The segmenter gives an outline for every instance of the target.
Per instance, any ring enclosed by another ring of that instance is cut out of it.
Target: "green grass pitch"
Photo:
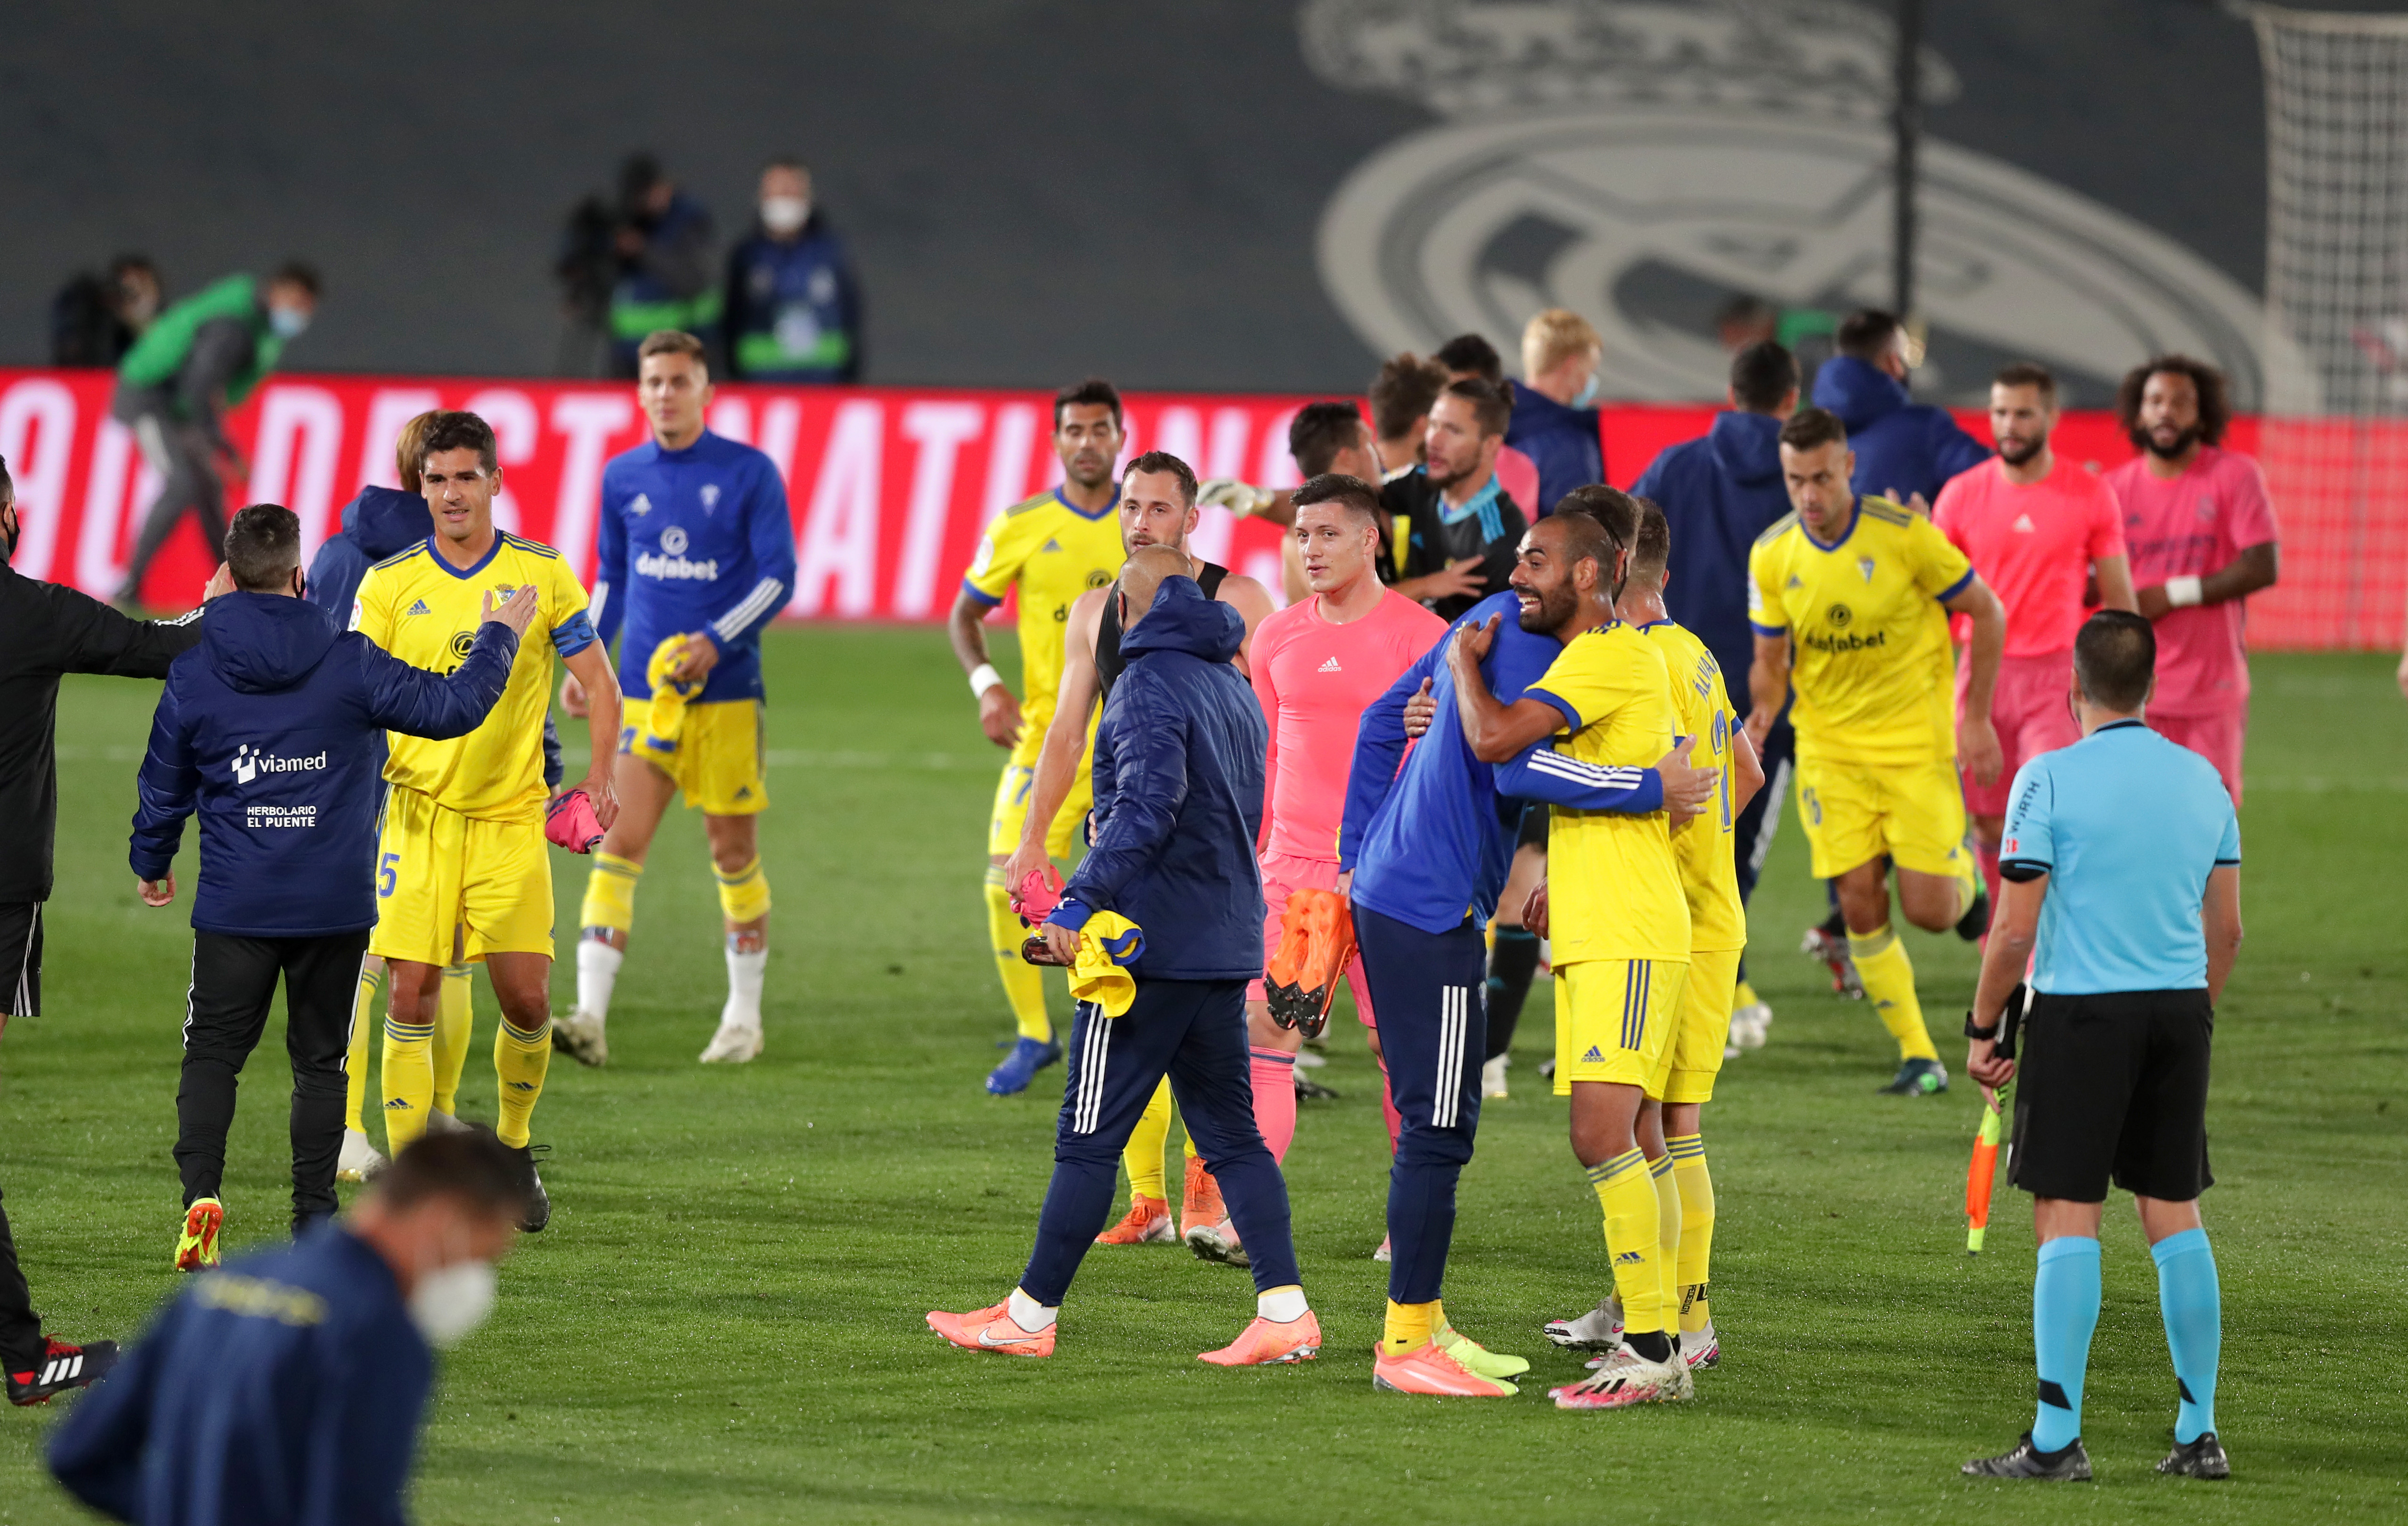
[[[1342,1099],[1306,1105],[1288,1168],[1300,1254],[1329,1344],[1305,1367],[1226,1372],[1197,1363],[1252,1313],[1246,1276],[1163,1247],[1094,1252],[1066,1309],[1061,1354],[1040,1364],[954,1351],[924,1330],[923,1312],[999,1299],[1020,1270],[1046,1178],[1061,1069],[1013,1101],[980,1091],[1008,1025],[982,932],[981,849],[996,767],[939,632],[814,628],[769,636],[771,792],[763,844],[778,897],[764,1057],[743,1069],[697,1066],[724,984],[699,819],[675,811],[653,849],[604,1072],[557,1062],[536,1119],[556,1215],[507,1262],[496,1318],[446,1362],[415,1497],[424,1522],[928,1520],[1205,1522],[2400,1519],[2408,1514],[2400,1182],[2408,1164],[2401,844],[2408,838],[2408,716],[2381,657],[2261,657],[2244,820],[2246,943],[2222,1013],[2211,1123],[2219,1183],[2205,1204],[2227,1298],[2220,1423],[2237,1471],[2228,1485],[2156,1477],[2174,1408],[2149,1261],[2128,1206],[2113,1204],[2086,1420],[2094,1487],[1969,1484],[1956,1463],[2010,1444],[2031,1416],[2030,1232],[2022,1196],[2001,1188],[1985,1257],[1964,1255],[1960,1189],[1978,1104],[1968,1084],[1932,1102],[1875,1097],[1893,1062],[1878,1024],[1793,950],[1820,905],[1795,827],[1784,831],[1755,907],[1754,977],[1777,1011],[1770,1048],[1732,1062],[1706,1120],[1721,1208],[1713,1281],[1726,1356],[1690,1405],[1598,1417],[1556,1413],[1540,1391],[1579,1372],[1538,1327],[1588,1305],[1606,1284],[1598,1209],[1535,1068],[1552,1040],[1543,990],[1522,1028],[1511,1100],[1490,1106],[1463,1194],[1446,1303],[1460,1329],[1538,1367],[1513,1402],[1405,1400],[1370,1388],[1386,1161],[1374,1072],[1351,1019],[1333,1024],[1324,1078]],[[193,850],[174,911],[140,907],[124,860],[133,777],[157,687],[79,678],[63,693],[59,886],[50,911],[46,1016],[9,1024],[0,1100],[1,1178],[40,1309],[67,1336],[130,1335],[175,1282],[173,1130]],[[276,1025],[250,1068],[227,1180],[230,1246],[272,1238],[285,1222],[284,1063]],[[38,1465],[47,1411],[0,1414],[0,1522],[83,1519]],[[1944,1055],[1970,993],[1972,954],[1951,937],[1910,940]],[[463,1111],[492,1119],[492,1003],[482,985]],[[554,854],[564,954],[585,870]]]

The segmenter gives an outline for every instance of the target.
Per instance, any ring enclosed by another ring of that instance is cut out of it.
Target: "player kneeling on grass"
[[[1129,557],[1116,596],[1127,668],[1102,714],[1095,746],[1096,833],[1089,852],[1040,929],[1050,959],[1100,983],[1118,961],[1103,941],[1133,927],[1144,941],[1125,964],[1134,987],[1077,1006],[1053,1175],[1028,1267],[1006,1302],[966,1314],[930,1312],[929,1326],[959,1347],[1034,1357],[1053,1353],[1057,1309],[1086,1251],[1111,1217],[1117,1158],[1165,1075],[1248,1249],[1258,1295],[1257,1317],[1232,1345],[1201,1357],[1219,1365],[1285,1363],[1316,1356],[1322,1336],[1298,1282],[1284,1182],[1254,1122],[1245,1011],[1246,983],[1262,970],[1263,904],[1254,853],[1262,817],[1267,724],[1246,680],[1228,663],[1245,633],[1242,616],[1202,593],[1182,551],[1153,545]]]
[[[2230,1470],[2215,1432],[2214,1403],[2221,1333],[2219,1282],[2197,1200],[2211,1182],[2204,1123],[2214,1009],[2240,947],[2239,839],[2234,808],[2214,764],[2150,730],[2143,720],[2157,649],[2149,621],[2136,613],[2108,610],[2090,617],[2075,638],[2073,699],[2083,740],[2028,762],[2014,783],[2001,846],[2002,906],[1988,941],[1973,1011],[1967,1017],[1968,1073],[1987,1088],[2017,1078],[2018,1062],[1999,1056],[2002,1017],[2025,999],[2019,980],[2031,958],[2020,1087],[2015,1102],[2010,1180],[2034,1194],[2038,1263],[2032,1302],[2040,1393],[2034,1423],[2009,1453],[1965,1462],[1966,1476],[2088,1480],[2092,1472],[2079,1435],[2087,1354],[2101,1305],[2100,1220],[2110,1182],[2131,1192],[2158,1272],[2161,1310],[2179,1394],[2172,1452],[2157,1465],[2159,1473],[2220,1479]]]
[[[251,1255],[190,1281],[116,1370],[81,1400],[50,1442],[49,1465],[66,1490],[115,1520],[284,1526],[405,1521],[404,1499],[434,1377],[433,1348],[450,1348],[481,1323],[495,1303],[495,1267],[527,1206],[515,1154],[476,1126],[423,1138],[402,1151],[350,1214],[288,1245]]]
[[[183,1184],[182,1227],[174,1265],[186,1273],[217,1265],[226,1147],[240,1071],[262,1034],[280,977],[285,988],[292,1071],[293,1216],[296,1234],[336,1211],[336,1164],[343,1135],[345,1051],[355,983],[377,915],[374,876],[380,731],[446,740],[478,729],[502,695],[538,603],[533,588],[482,595],[482,619],[459,666],[445,676],[398,661],[302,598],[301,524],[291,509],[263,503],[236,514],[223,549],[236,590],[210,606],[201,646],[176,659],[163,689],[140,777],[130,858],[144,904],[163,908],[175,899],[172,865],[188,816],[199,816],[203,860],[194,904],[194,942],[175,1154]]]

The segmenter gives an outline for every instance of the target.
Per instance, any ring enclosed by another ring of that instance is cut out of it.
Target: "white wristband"
[[[2170,605],[2175,607],[2198,606],[2202,602],[2202,579],[2196,576],[2181,576],[2168,578],[2163,585]]]
[[[1005,680],[992,663],[982,663],[969,675],[969,686],[974,696],[982,699],[987,689],[1002,686]]]

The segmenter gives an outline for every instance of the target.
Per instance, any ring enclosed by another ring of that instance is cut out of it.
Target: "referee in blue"
[[[2001,851],[2002,905],[1989,938],[1968,1032],[1968,1073],[1988,1089],[2016,1077],[2019,1061],[2000,1056],[2001,1023],[2022,1017],[2021,1086],[2015,1099],[2010,1179],[2034,1196],[2038,1261],[2033,1301],[2039,1401],[2034,1424],[2009,1453],[1965,1462],[1965,1476],[2086,1480],[2093,1475],[2080,1438],[2085,1371],[2101,1301],[2100,1229],[2109,1184],[2131,1192],[2158,1272],[2161,1309],[2179,1393],[2173,1449],[2157,1467],[2163,1474],[2222,1479],[2230,1472],[2213,1415],[2221,1331],[2219,1281],[2197,1200],[2211,1183],[2204,1122],[2214,1009],[2240,947],[2239,839],[2234,807],[2214,769],[2143,724],[2154,677],[2155,635],[2145,618],[2112,609],[2091,616],[2076,636],[2072,702],[2084,739],[2026,763],[2015,777]],[[2018,981],[2038,940],[2028,996]]]

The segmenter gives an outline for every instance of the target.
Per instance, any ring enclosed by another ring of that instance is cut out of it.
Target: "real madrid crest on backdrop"
[[[1395,142],[1353,171],[1324,211],[1318,264],[1333,300],[1372,349],[1424,350],[1469,329],[1511,353],[1528,315],[1557,304],[1583,313],[1603,335],[1608,394],[1646,400],[1720,396],[1727,378],[1713,316],[1736,297],[1754,296],[1784,309],[1841,310],[1889,303],[1892,22],[1880,9],[1835,0],[1307,0],[1298,18],[1307,63],[1334,85],[1418,100],[1451,120]],[[2267,355],[2258,302],[2181,245],[2083,195],[1984,154],[1927,137],[1922,144],[1917,307],[1930,328],[1920,388],[1951,400],[1978,394],[1999,364],[2024,357],[2051,364],[2078,406],[2108,402],[2118,375],[2139,356],[2172,349],[2197,353],[2227,370],[2243,408],[2266,395],[2268,377],[2307,378],[2298,349],[2283,339]],[[1955,99],[1959,84],[1945,60],[1927,50],[1919,66],[1926,106]]]

